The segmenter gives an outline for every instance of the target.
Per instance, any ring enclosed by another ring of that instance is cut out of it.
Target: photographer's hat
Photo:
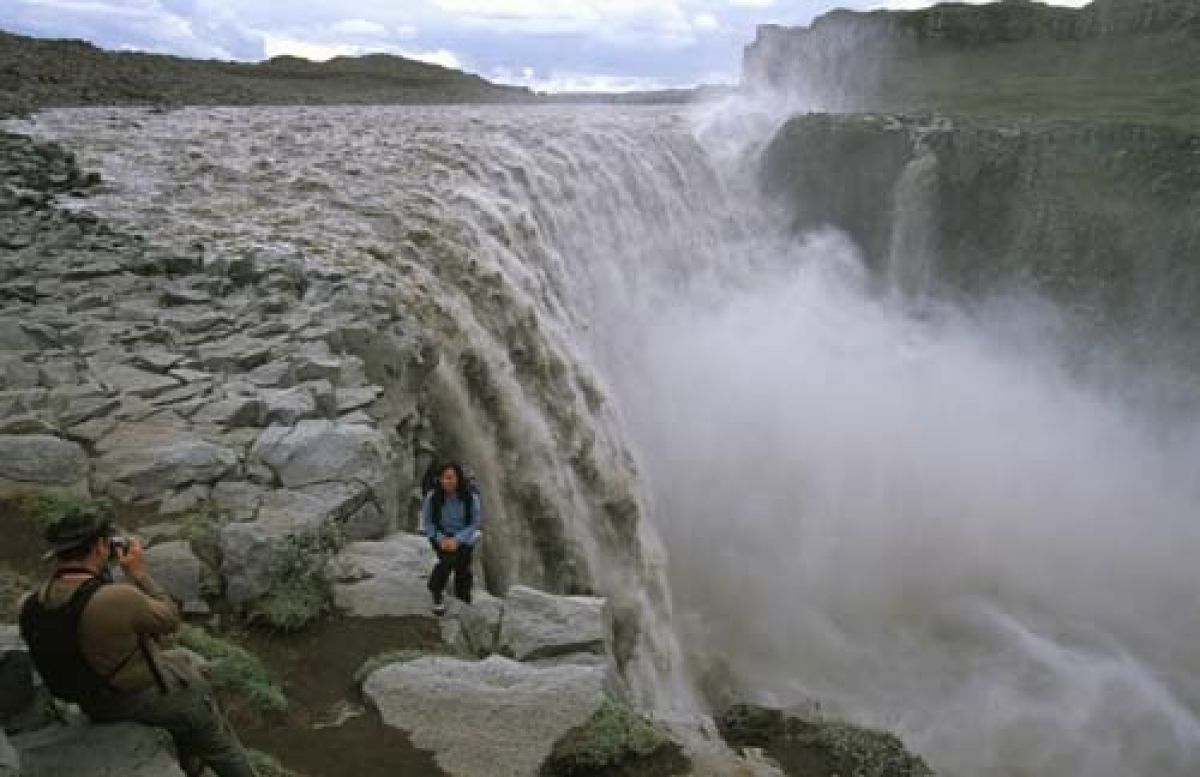
[[[84,547],[100,537],[116,534],[114,511],[109,503],[102,501],[93,501],[68,507],[63,513],[46,528],[44,538],[51,548],[42,557],[46,560],[66,551]]]

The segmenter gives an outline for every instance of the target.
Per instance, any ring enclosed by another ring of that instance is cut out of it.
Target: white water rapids
[[[299,249],[311,260],[361,273],[400,272],[402,304],[447,354],[472,354],[486,365],[484,388],[445,376],[450,433],[506,498],[492,511],[503,543],[489,543],[490,583],[576,581],[590,577],[548,561],[522,511],[534,503],[561,517],[560,547],[576,549],[598,590],[624,597],[641,615],[645,654],[628,669],[645,703],[667,709],[696,705],[692,686],[782,704],[814,699],[840,717],[893,730],[943,774],[1019,777],[1181,777],[1200,773],[1200,477],[1200,419],[1186,416],[1152,423],[1122,401],[1125,383],[1085,384],[1063,365],[1106,358],[1096,345],[1065,341],[1051,307],[1017,299],[982,301],[971,311],[928,303],[917,316],[900,296],[872,292],[852,245],[833,232],[793,238],[776,230],[778,203],[761,203],[750,184],[754,150],[672,109],[472,108],[188,109],[167,114],[93,109],[43,114],[36,132],[61,139],[112,182],[89,206],[160,241]],[[919,250],[918,225],[907,225],[892,251]],[[628,531],[631,513],[650,525]]]

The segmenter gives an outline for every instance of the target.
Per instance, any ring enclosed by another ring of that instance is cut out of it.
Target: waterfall
[[[887,283],[889,287],[914,299],[921,299],[932,291],[937,211],[937,158],[928,148],[918,148],[915,156],[904,168],[893,192],[893,213],[886,268]]]
[[[492,505],[484,562],[490,586],[526,581],[564,591],[598,590],[612,597],[623,624],[625,676],[647,706],[684,709],[732,695],[785,705],[815,699],[828,711],[898,732],[944,774],[1094,777],[1194,774],[1200,759],[1200,616],[1193,563],[1200,549],[1194,462],[1200,459],[1200,419],[1172,417],[1169,435],[1120,401],[1120,387],[1083,384],[1065,363],[1102,356],[1096,344],[1066,339],[1051,306],[1017,298],[978,301],[969,309],[930,299],[919,317],[872,281],[854,245],[834,231],[793,237],[776,228],[776,212],[741,175],[758,145],[719,138],[719,121],[697,135],[687,117],[669,109],[466,108],[192,109],[154,117],[102,111],[47,114],[39,122],[117,182],[97,208],[166,240],[204,240],[218,246],[283,245],[351,275],[391,274],[405,316],[433,342],[442,359],[424,402],[441,438],[477,464]],[[918,156],[897,185],[888,274],[909,295],[929,294],[933,162]]]

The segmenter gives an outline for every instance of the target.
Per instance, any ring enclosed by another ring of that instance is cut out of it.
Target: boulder
[[[86,478],[88,461],[85,451],[76,443],[45,435],[0,435],[0,483],[7,482],[74,487],[78,485]]]
[[[153,545],[144,552],[150,572],[154,578],[169,594],[187,609],[202,601],[201,582],[202,566],[200,560],[193,554],[189,541],[175,541]]]
[[[461,643],[451,643],[456,648],[468,655],[483,657],[497,652],[500,627],[504,608],[504,600],[495,597],[482,590],[473,591],[471,604],[466,604],[452,597],[448,597],[448,611],[444,619],[456,621],[460,625]]]
[[[251,460],[262,462],[271,468],[284,486],[295,487],[330,481],[360,481],[375,490],[378,497],[383,498],[382,488],[387,481],[391,462],[391,452],[380,431],[365,426],[344,424],[322,420],[307,420],[291,427],[270,427],[263,432],[251,452]]]
[[[606,671],[602,667],[574,666],[536,667],[497,656],[476,662],[444,657],[431,657],[387,665],[368,676],[363,687],[364,694],[378,709],[385,724],[409,732],[414,746],[434,751],[438,765],[452,775],[490,775],[496,777],[535,777],[558,739],[590,719],[606,701]]]
[[[61,725],[15,736],[12,741],[20,756],[22,777],[60,777],[65,774],[74,777],[184,777],[169,747],[169,740],[153,729],[134,724],[109,725]]]
[[[325,574],[331,585],[334,604],[338,610],[355,617],[410,616],[430,614],[431,598],[426,582],[436,560],[427,540],[421,535],[398,533],[383,541],[351,543],[326,565]]]
[[[212,484],[239,464],[237,455],[229,449],[196,437],[172,426],[141,423],[124,423],[97,444],[100,455],[96,462],[94,476],[98,490],[107,490],[110,494],[130,497],[130,501],[157,497],[175,488],[195,483]],[[114,484],[125,488],[113,489]]]
[[[513,586],[505,596],[499,636],[499,651],[520,660],[529,660],[578,653],[604,653],[608,628],[607,600],[597,597],[573,596],[557,596],[523,586]]]
[[[367,495],[365,488],[354,484],[329,483],[316,485],[300,490],[281,490],[268,492],[263,496],[254,521],[228,524],[220,529],[220,543],[222,551],[222,573],[226,581],[226,598],[236,606],[263,596],[269,589],[275,564],[280,552],[297,538],[318,537],[328,526],[344,519],[362,504]]]

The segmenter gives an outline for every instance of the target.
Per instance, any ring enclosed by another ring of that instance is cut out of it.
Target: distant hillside
[[[805,96],[817,107],[835,110],[929,111],[960,114],[1103,118],[1200,126],[1200,3],[1195,0],[1097,0],[1082,9],[1056,7],[1023,0],[1007,0],[983,6],[949,3],[917,11],[859,13],[839,10],[818,18],[809,28],[760,27],[756,41],[746,49],[743,71],[744,86],[769,86]]]
[[[487,102],[534,100],[528,89],[495,85],[477,76],[388,54],[337,58],[320,64],[294,57],[279,57],[258,64],[194,60],[164,55],[106,51],[84,41],[37,39],[0,32],[0,115],[23,112],[43,106],[120,103],[155,104],[287,104]]]

